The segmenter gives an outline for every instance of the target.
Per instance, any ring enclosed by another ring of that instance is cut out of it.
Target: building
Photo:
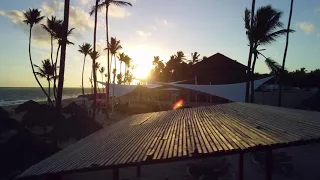
[[[197,84],[203,84],[207,85],[211,83],[212,84],[229,84],[245,82],[246,78],[246,72],[247,66],[244,65],[222,54],[218,53],[215,54],[193,65],[192,68],[191,72],[192,76],[190,76],[196,78]],[[194,79],[187,82],[190,84],[194,84],[195,80]]]

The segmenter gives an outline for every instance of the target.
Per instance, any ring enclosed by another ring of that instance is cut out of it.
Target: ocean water
[[[5,106],[21,104],[29,100],[33,100],[38,102],[47,100],[46,97],[42,91],[39,87],[0,87],[0,106]],[[74,98],[78,97],[82,92],[81,93],[81,88],[64,88],[63,95],[63,99]],[[91,92],[90,88],[85,88],[85,93],[87,94],[91,93]]]

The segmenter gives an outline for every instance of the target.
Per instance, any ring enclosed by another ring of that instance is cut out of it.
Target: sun
[[[135,67],[133,71],[133,75],[138,79],[146,79],[148,76],[152,68],[153,55],[151,51],[146,48],[139,47],[137,48],[131,49],[128,51],[128,55],[132,58],[132,64],[136,66]]]
[[[133,74],[137,79],[146,79],[148,76],[150,72],[151,68],[152,67],[147,66],[149,65],[137,64],[136,68],[134,69]]]

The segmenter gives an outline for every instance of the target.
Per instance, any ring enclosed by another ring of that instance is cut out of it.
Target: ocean
[[[5,106],[21,104],[29,100],[33,100],[38,102],[47,100],[44,94],[40,88],[41,87],[0,87],[0,106]],[[82,94],[81,89],[82,88],[64,88],[63,93],[63,99],[74,98],[75,98]],[[89,94],[91,93],[91,89],[89,88],[85,88],[85,94]]]

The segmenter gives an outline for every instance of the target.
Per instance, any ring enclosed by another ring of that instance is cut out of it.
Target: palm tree
[[[247,26],[250,22],[247,15],[249,11],[250,10],[246,9],[245,14],[245,21],[247,32],[248,39],[252,40],[253,45],[253,49],[252,49],[254,57],[253,62],[251,68],[251,72],[252,76],[254,74],[255,66],[258,54],[258,52],[257,48],[261,45],[266,45],[270,44],[275,41],[279,37],[287,32],[287,29],[282,29],[283,25],[283,24],[280,20],[282,14],[283,13],[274,9],[269,5],[268,6],[264,6],[259,8],[254,18],[253,26],[251,27],[247,27]],[[251,97],[250,99],[253,104],[254,101],[254,80],[255,79],[251,78]],[[289,31],[292,32],[292,30]]]
[[[291,22],[293,7],[294,0],[291,0],[290,11],[288,23],[286,35],[286,43],[284,53],[282,65],[282,71],[281,70],[280,77],[280,81],[278,97],[278,106],[281,107],[282,101],[282,75],[284,71],[285,67],[286,58],[288,47],[289,39],[289,35]]]
[[[92,9],[90,13],[90,15],[97,12],[98,10],[102,10],[105,7],[106,12],[105,10],[106,17],[105,22],[106,20],[106,31],[107,47],[109,44],[109,38],[108,21],[108,13],[109,7],[110,5],[121,6],[132,6],[132,4],[128,2],[115,0],[105,0],[104,2],[100,4],[96,3],[96,4]],[[108,78],[107,95],[107,100],[106,105],[107,103],[107,108],[108,110],[109,102],[109,88],[110,80],[111,74],[110,76],[111,68],[110,55],[110,51],[111,50],[107,49],[107,73],[109,74]],[[108,113],[106,113],[107,118],[108,117]]]
[[[104,82],[103,78],[103,74],[105,70],[105,67],[100,67],[99,71],[101,74],[101,81]],[[104,94],[104,89],[102,84],[102,91]]]
[[[58,36],[55,34],[56,32],[55,30],[57,29],[57,25],[62,24],[63,21],[61,20],[57,20],[55,16],[51,16],[51,19],[47,18],[46,26],[45,24],[41,24],[41,25],[45,31],[46,31],[50,34],[51,38],[51,61],[52,65],[54,64],[53,61],[53,41],[54,37]]]
[[[55,67],[58,67],[57,62],[58,64],[58,60],[60,49],[62,44],[63,32],[63,20],[62,23],[58,22],[54,25],[54,27],[53,32],[54,36],[53,38],[57,40],[58,44],[58,47],[56,53],[56,58],[54,64]],[[54,92],[54,96],[56,93],[56,79],[55,77],[57,77],[57,70],[55,70],[54,84],[53,90]],[[67,37],[72,34],[72,33],[74,29],[75,28],[71,28],[67,33]],[[74,43],[69,41],[67,38],[66,43],[69,44],[74,45]]]
[[[30,26],[29,33],[29,59],[33,74],[38,84],[43,92],[47,97],[49,101],[49,105],[50,103],[53,107],[53,104],[50,98],[50,97],[44,89],[41,84],[36,75],[36,73],[34,69],[34,65],[32,60],[31,49],[32,30],[33,26],[39,23],[40,23],[41,20],[44,19],[44,16],[41,16],[41,11],[40,11],[37,9],[29,9],[28,11],[24,12],[24,18],[25,18],[23,22]]]
[[[46,79],[48,82],[48,94],[50,98],[51,92],[50,94],[51,87],[50,82],[53,78],[54,76],[54,72],[55,68],[54,65],[52,65],[49,59],[44,59],[46,60],[42,60],[42,66],[40,67],[36,65],[34,65],[37,69],[38,67],[38,72],[36,72],[37,75],[42,78],[46,78]],[[50,100],[48,97],[48,104],[50,104]]]
[[[189,60],[190,65],[191,64],[195,64],[195,63],[199,62],[199,60],[200,54],[197,52],[193,52],[195,53],[191,53],[192,59],[193,60]]]
[[[120,53],[118,57],[118,59],[120,63],[120,73],[122,73],[122,63],[126,61],[126,54],[122,53]]]
[[[125,67],[125,73],[127,70],[130,66],[132,60],[127,54],[124,59]]]
[[[62,106],[62,97],[64,81],[65,64],[66,54],[66,46],[68,41],[67,38],[68,34],[69,16],[69,12],[70,0],[65,0],[64,7],[64,18],[63,22],[62,31],[61,36],[62,34],[61,43],[61,52],[60,56],[59,73],[59,77],[57,94],[56,105],[57,126],[55,127],[59,127],[60,121],[61,118],[62,120],[62,112],[61,114]],[[56,129],[55,131],[59,130],[56,128],[55,128]]]
[[[120,44],[120,40],[116,40],[118,39],[112,37],[110,43],[109,43],[107,48],[105,50],[111,51],[110,52],[110,53],[114,60],[115,70],[116,68],[116,55],[121,48],[122,50],[122,46]],[[110,67],[108,68],[111,68],[112,58],[110,62]]]
[[[83,79],[84,71],[86,56],[92,51],[92,47],[91,44],[87,43],[84,43],[81,47],[79,44],[79,49],[78,51],[83,54],[84,54],[84,58],[82,72],[82,93],[84,96],[84,90]]]
[[[184,51],[179,51],[175,54],[177,55],[174,55],[175,59],[177,62],[178,63],[180,63],[186,60],[185,56],[183,52]]]
[[[156,66],[160,60],[160,57],[158,56],[154,56],[154,60],[152,62],[153,65]]]
[[[253,41],[251,38],[251,36],[248,36],[249,38],[249,47],[250,45],[249,54],[247,68],[247,76],[246,87],[245,102],[249,102],[249,96],[250,84],[249,84],[251,77],[251,72],[250,70],[251,66],[253,45]],[[255,4],[255,0],[252,0],[251,14],[250,12],[247,8],[245,11],[245,18],[244,16],[245,24],[245,28],[247,29],[251,29],[251,27],[253,27],[254,20]],[[248,35],[249,32],[247,30],[246,33]]]

